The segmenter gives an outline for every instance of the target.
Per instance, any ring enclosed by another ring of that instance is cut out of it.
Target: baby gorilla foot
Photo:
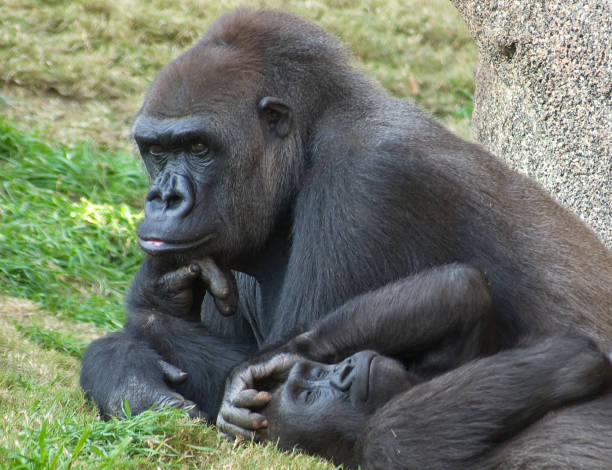
[[[612,364],[609,356],[603,352],[593,340],[585,336],[565,336],[547,339],[546,342],[554,342],[554,348],[558,353],[557,363],[558,367],[553,374],[555,395],[565,400],[580,399],[599,393],[612,384]]]

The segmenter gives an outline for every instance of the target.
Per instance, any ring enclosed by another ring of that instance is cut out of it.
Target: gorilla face
[[[150,177],[151,185],[145,201],[145,216],[138,229],[139,244],[150,255],[189,253],[192,257],[211,256],[222,262],[231,262],[261,249],[275,227],[289,200],[301,170],[301,156],[296,145],[301,141],[295,129],[292,109],[280,98],[267,95],[263,89],[261,64],[238,47],[229,47],[209,34],[189,50],[169,64],[158,76],[150,88],[133,126],[133,135]]]
[[[268,420],[268,428],[260,433],[261,439],[278,440],[281,447],[290,449],[296,444],[307,451],[328,457],[347,464],[352,457],[352,448],[359,433],[371,415],[398,393],[411,387],[410,376],[400,362],[378,354],[373,351],[361,351],[339,363],[329,365],[304,360],[299,362],[292,368],[286,381],[275,392],[264,413]]]

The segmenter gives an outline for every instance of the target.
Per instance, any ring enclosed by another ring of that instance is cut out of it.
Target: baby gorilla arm
[[[226,390],[217,424],[224,434],[249,437],[266,423],[263,416],[249,409],[261,406],[261,396],[252,390],[256,382],[287,370],[300,358],[329,363],[338,362],[356,352],[366,349],[373,349],[385,355],[407,358],[418,361],[417,371],[425,377],[450,369],[493,349],[491,298],[487,282],[481,272],[470,266],[455,264],[432,269],[404,279],[355,298],[341,306],[322,320],[311,330],[297,337],[280,347],[258,356],[248,364],[239,366],[230,376],[226,384]],[[247,396],[260,397],[249,402]]]
[[[534,346],[502,352],[488,358],[477,360],[417,386],[397,396],[372,417],[358,440],[357,463],[367,469],[482,468],[477,462],[482,458],[486,461],[488,452],[556,407],[591,397],[608,387],[612,378],[612,367],[608,358],[597,347],[594,342],[584,337],[567,336],[549,338]]]

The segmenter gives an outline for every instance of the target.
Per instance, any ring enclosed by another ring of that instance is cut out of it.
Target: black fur
[[[239,279],[240,304],[236,318],[216,318],[212,301],[203,302],[202,326],[193,325],[193,302],[174,304],[155,290],[146,275],[135,278],[126,329],[93,343],[83,361],[82,385],[104,411],[116,414],[120,396],[132,397],[128,381],[139,381],[151,392],[138,409],[155,404],[155,397],[175,388],[159,381],[158,357],[184,368],[195,385],[187,397],[214,415],[225,370],[249,351],[283,339],[291,330],[308,327],[351,299],[431,267],[459,262],[471,264],[485,273],[490,282],[501,348],[514,348],[524,337],[545,337],[571,328],[585,333],[609,350],[612,345],[612,255],[582,222],[553,201],[536,183],[513,171],[480,146],[459,139],[406,101],[394,99],[351,66],[341,45],[317,27],[285,13],[266,11],[239,11],[222,17],[193,47],[169,64],[156,78],[135,121],[134,134],[153,183],[139,235],[144,247],[160,259],[168,271],[209,255],[227,272],[230,267],[254,277]],[[158,315],[175,316],[169,328],[146,329],[147,304]],[[195,283],[189,294],[198,300],[202,288]],[[197,244],[180,251],[181,244]],[[211,336],[232,339],[216,341]]]
[[[381,388],[389,390],[382,402],[369,403],[370,411],[365,413],[358,408],[349,416],[342,402],[329,401],[325,406],[325,420],[316,415],[317,408],[301,407],[294,410],[291,401],[279,401],[277,389],[272,401],[262,412],[270,424],[256,434],[260,439],[278,441],[282,448],[291,449],[296,445],[309,452],[320,454],[352,468],[411,469],[506,468],[508,464],[520,465],[521,452],[514,445],[526,447],[525,434],[542,442],[541,425],[529,426],[550,411],[570,405],[563,411],[572,414],[585,407],[573,404],[609,392],[612,381],[612,365],[593,340],[583,336],[571,335],[539,338],[536,345],[518,347],[481,359],[477,358],[496,352],[491,296],[486,280],[478,270],[467,266],[451,265],[425,271],[353,299],[317,323],[314,328],[294,338],[277,350],[296,353],[305,359],[336,365],[348,356],[366,349],[401,360],[405,369],[374,372],[374,365],[369,371],[370,381],[375,380],[379,397]],[[581,462],[567,456],[568,442],[556,442],[554,433],[547,436],[548,451],[529,458],[529,465],[537,467],[549,460],[558,463],[562,458],[569,467]],[[587,432],[592,438],[590,461],[594,468],[603,467],[612,454],[597,434],[604,428],[609,415],[593,420],[598,432]],[[312,390],[340,387],[327,382],[324,375],[306,379]],[[346,394],[355,383],[346,379],[343,385]],[[258,384],[257,388],[276,388],[273,381],[270,385]],[[317,400],[319,410],[326,395],[322,393]],[[581,442],[589,441],[581,435]]]
[[[579,416],[589,406],[580,402],[599,394],[609,386],[612,375],[612,366],[593,341],[582,337],[551,337],[534,346],[509,350],[487,358],[474,361],[396,396],[372,417],[359,437],[350,463],[359,463],[361,468],[386,470],[403,469],[437,469],[578,468],[588,461],[586,468],[602,469],[609,465],[612,452],[600,434],[609,434],[609,414],[606,409],[612,395],[589,403],[602,408],[603,415],[594,419],[590,430],[577,418],[575,432],[586,433],[573,437],[553,412],[541,423],[529,426],[560,405],[571,405],[558,415]],[[541,446],[538,454],[530,452],[532,443]]]

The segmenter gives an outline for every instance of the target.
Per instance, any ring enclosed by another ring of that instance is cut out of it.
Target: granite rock
[[[612,1],[608,0],[531,0],[451,0],[464,18],[479,50],[475,81],[473,124],[474,138],[515,168],[538,180],[560,203],[579,215],[600,237],[608,247],[612,247]]]

